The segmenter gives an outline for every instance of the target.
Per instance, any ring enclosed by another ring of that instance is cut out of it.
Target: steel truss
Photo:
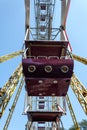
[[[0,118],[1,118],[10,100],[17,86],[22,75],[22,65],[20,64],[12,75],[6,83],[2,89],[1,87],[0,94]]]
[[[22,50],[20,51],[18,51],[7,55],[3,56],[0,57],[0,63],[1,63],[13,58],[23,54],[25,52]]]
[[[73,109],[71,102],[67,93],[66,98],[67,104],[72,118],[74,125],[74,126],[76,130],[80,130],[79,124],[78,123],[74,112]]]
[[[75,75],[74,73],[71,79],[71,84],[70,85],[72,89],[73,90],[75,95],[76,95],[77,98],[85,113],[87,114],[87,90],[79,80]]]
[[[19,85],[19,87],[15,96],[13,103],[9,112],[9,115],[8,116],[5,124],[3,130],[7,130],[11,119],[15,108],[20,95],[22,89],[24,84],[24,78],[22,76],[21,81]]]

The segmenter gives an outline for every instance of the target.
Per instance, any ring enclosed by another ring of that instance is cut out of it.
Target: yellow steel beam
[[[15,96],[13,103],[9,112],[9,115],[8,116],[5,124],[3,130],[7,130],[10,122],[15,108],[19,97],[24,83],[24,78],[22,78],[20,83],[19,86],[19,87]]]
[[[77,60],[78,61],[87,65],[87,59],[76,55],[74,54],[72,54],[73,59]]]
[[[22,50],[20,51],[18,51],[7,55],[3,56],[0,57],[0,63],[5,62],[7,60],[11,59],[24,53],[24,51]]]
[[[87,90],[84,86],[78,79],[75,75],[74,73],[71,79],[71,84],[70,85],[72,89],[73,90],[75,95],[76,95],[77,98],[85,113],[87,114]]]
[[[73,109],[68,95],[67,93],[66,98],[67,104],[72,118],[74,124],[75,130],[80,130],[79,124],[78,123]]]
[[[20,64],[12,75],[1,90],[0,91],[0,116],[1,118],[6,108],[8,103],[12,96],[17,86],[21,76],[22,76],[22,65]]]

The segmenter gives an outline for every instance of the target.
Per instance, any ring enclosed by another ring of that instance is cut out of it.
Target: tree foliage
[[[78,123],[80,127],[86,127],[87,125],[87,120],[83,119],[80,123]],[[74,125],[70,127],[69,130],[76,130]]]
[[[83,119],[79,124],[81,126],[87,126],[87,120]]]

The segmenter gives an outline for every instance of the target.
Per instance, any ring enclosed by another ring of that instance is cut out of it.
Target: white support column
[[[66,0],[61,0],[61,25],[64,25],[65,18],[66,8]]]
[[[32,109],[32,106],[31,101],[32,103],[31,99],[30,95],[29,97],[26,91],[25,95],[24,104],[24,108],[23,113],[24,115],[28,113],[26,112]]]
[[[27,106],[29,106],[29,110],[33,109],[32,108],[32,103],[31,98],[32,100],[31,96],[27,96]]]
[[[57,104],[60,105],[60,97],[57,97]]]
[[[66,97],[62,97],[63,107],[63,108],[66,112]]]
[[[65,15],[66,7],[66,0],[61,0],[61,26],[64,26]],[[64,40],[63,31],[61,30],[60,40]]]
[[[25,41],[29,39],[29,28],[27,28],[25,34],[25,38],[24,39]]]
[[[69,8],[71,0],[61,0],[61,26],[65,28],[64,29],[66,28],[66,22]],[[61,31],[61,40],[64,40],[65,37],[64,36],[63,31]]]
[[[25,31],[30,28],[30,0],[25,0]],[[29,35],[28,38],[29,40]]]

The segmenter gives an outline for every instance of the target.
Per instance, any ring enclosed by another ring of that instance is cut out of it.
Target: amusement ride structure
[[[66,101],[70,112],[71,116],[76,130],[80,130],[76,117],[73,110],[72,105],[69,98],[68,93],[69,86],[71,87],[79,102],[85,114],[87,114],[87,90],[80,81],[74,73],[74,59],[84,64],[87,64],[87,59],[76,55],[72,53],[72,50],[66,30],[66,22],[69,8],[71,0],[63,0],[59,1],[57,6],[59,10],[58,14],[59,18],[56,18],[56,24],[54,27],[54,22],[55,8],[57,0],[25,0],[25,37],[23,46],[22,50],[13,53],[5,56],[0,56],[0,63],[4,62],[8,60],[17,56],[22,55],[22,62],[17,68],[6,83],[0,90],[0,117],[1,119],[11,98],[17,86],[19,85],[18,89],[11,107],[8,117],[4,126],[3,130],[7,130],[19,97],[21,91],[23,86],[25,86],[25,91],[26,93],[24,105],[24,110],[23,115],[27,115],[28,119],[25,130],[38,129],[36,130],[55,129],[59,130],[64,128],[62,120],[61,122],[61,117],[67,115],[66,108]],[[31,17],[33,17],[33,23],[31,21]],[[36,25],[32,27],[33,24]]]

